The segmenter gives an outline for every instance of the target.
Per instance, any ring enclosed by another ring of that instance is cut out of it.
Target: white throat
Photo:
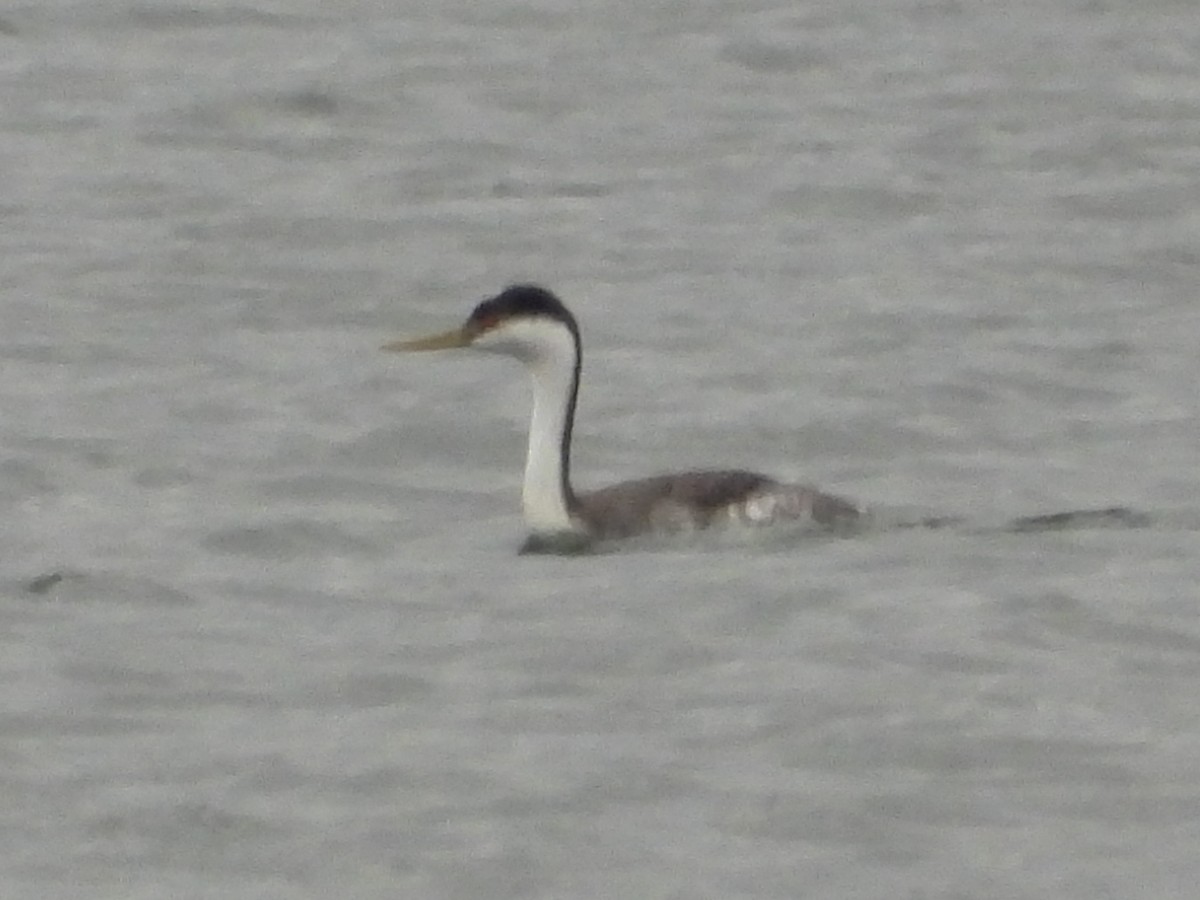
[[[523,513],[527,527],[536,534],[550,534],[574,530],[566,493],[566,477],[563,441],[575,384],[576,347],[573,335],[565,325],[548,318],[516,319],[480,336],[472,346],[479,349],[513,356],[524,362],[532,377],[533,404],[522,496]]]

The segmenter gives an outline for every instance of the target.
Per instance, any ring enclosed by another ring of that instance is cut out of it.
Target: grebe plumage
[[[590,492],[575,492],[570,479],[570,451],[582,360],[581,332],[573,315],[553,293],[537,285],[514,285],[478,305],[459,329],[423,338],[388,343],[384,350],[403,352],[469,348],[516,357],[529,369],[533,386],[533,404],[522,497],[523,514],[529,533],[523,552],[562,552],[584,549],[592,543],[654,533],[699,530],[723,523],[765,525],[780,522],[804,522],[833,531],[857,522],[861,513],[851,502],[804,485],[788,484],[758,473],[741,470],[688,471],[623,482]]]

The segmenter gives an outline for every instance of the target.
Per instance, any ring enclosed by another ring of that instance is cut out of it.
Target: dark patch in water
[[[1065,511],[1051,514],[1021,517],[1012,521],[1005,530],[1018,533],[1053,531],[1084,527],[1114,527],[1137,528],[1146,527],[1152,523],[1148,515],[1123,507],[1111,507],[1102,509]]]
[[[592,553],[595,542],[590,536],[579,532],[565,531],[551,534],[529,534],[519,550],[519,555],[554,555],[571,556]]]
[[[60,572],[50,572],[36,577],[25,583],[25,590],[29,593],[37,595],[46,595],[51,589],[64,580],[64,575]]]

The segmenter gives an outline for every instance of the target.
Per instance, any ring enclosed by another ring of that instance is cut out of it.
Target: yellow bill
[[[429,351],[464,347],[470,345],[471,339],[464,328],[459,328],[450,331],[420,338],[392,342],[384,345],[381,349],[394,352],[406,352]]]

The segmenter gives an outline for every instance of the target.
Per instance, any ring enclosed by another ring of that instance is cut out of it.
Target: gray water
[[[3,898],[845,898],[921,900],[1192,897],[1200,871],[1200,431],[1197,422],[1200,242],[1200,16],[1192,2],[900,0],[545,3],[41,0],[0,10],[0,890]],[[1148,513],[1149,527],[1006,535],[963,529],[657,547],[576,559],[516,557],[527,389],[518,367],[493,359],[382,355],[380,342],[458,323],[476,301],[516,278],[548,283],[577,310],[588,345],[575,460],[580,485],[692,466],[746,465],[876,504],[1001,523],[1010,516],[1119,503]]]

